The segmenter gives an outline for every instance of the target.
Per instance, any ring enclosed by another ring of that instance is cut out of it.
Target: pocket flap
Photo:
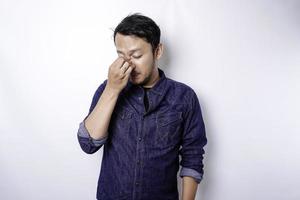
[[[162,114],[158,114],[157,117],[157,123],[161,126],[165,126],[171,124],[176,124],[176,122],[180,122],[182,119],[182,113],[180,112],[166,112]]]

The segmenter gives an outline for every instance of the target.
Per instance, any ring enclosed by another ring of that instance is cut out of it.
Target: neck
[[[156,66],[153,70],[152,82],[151,80],[150,83],[146,85],[142,86],[145,88],[151,88],[157,83],[160,78],[158,69]]]

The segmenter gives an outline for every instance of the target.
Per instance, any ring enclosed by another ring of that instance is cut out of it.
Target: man
[[[196,93],[189,86],[166,77],[163,71],[158,67],[157,62],[163,52],[163,47],[160,41],[160,29],[152,19],[139,14],[132,14],[123,19],[114,31],[114,40],[118,57],[109,67],[108,78],[99,86],[94,95],[88,114],[80,124],[78,132],[78,140],[83,151],[92,154],[104,146],[103,156],[100,175],[98,180],[97,195],[98,200],[178,200],[177,173],[181,164],[180,178],[182,176],[182,200],[191,200],[195,198],[196,191],[203,174],[203,165],[202,161],[204,152],[203,148],[207,142],[200,106]],[[178,159],[181,154],[181,161]]]

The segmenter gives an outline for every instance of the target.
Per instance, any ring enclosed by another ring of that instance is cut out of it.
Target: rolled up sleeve
[[[179,151],[181,158],[180,164],[182,167],[180,174],[181,177],[185,176],[189,176],[194,177],[197,183],[201,182],[204,172],[203,167],[203,156],[205,152],[204,147],[207,143],[206,132],[199,101],[195,92],[194,93],[193,89],[188,97],[190,102],[188,108],[187,112],[185,113],[183,130],[182,143],[181,149]]]
[[[182,167],[179,175],[180,175],[181,178],[185,177],[183,176],[188,176],[194,178],[197,183],[200,183],[202,179],[202,175],[204,174],[201,174],[198,172],[196,170],[184,167]]]
[[[86,153],[90,154],[94,153],[100,149],[105,143],[107,139],[107,137],[103,138],[97,140],[92,138],[89,133],[86,127],[85,126],[84,121],[94,109],[100,97],[103,92],[106,85],[107,80],[105,80],[97,89],[95,93],[94,94],[92,102],[90,106],[88,114],[84,119],[81,123],[80,121],[79,127],[77,132],[77,136],[81,149]]]

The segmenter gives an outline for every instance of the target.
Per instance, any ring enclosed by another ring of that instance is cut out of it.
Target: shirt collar
[[[164,83],[166,79],[166,77],[164,71],[159,68],[158,69],[160,78],[157,82],[149,91],[150,92],[154,92],[160,95],[162,95],[164,92],[165,86],[164,88]]]

